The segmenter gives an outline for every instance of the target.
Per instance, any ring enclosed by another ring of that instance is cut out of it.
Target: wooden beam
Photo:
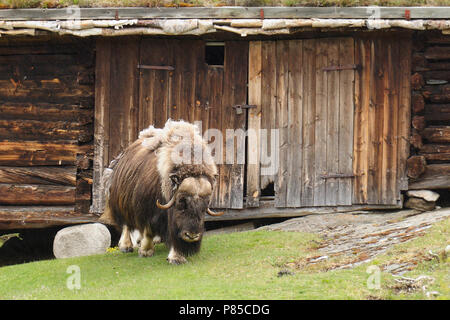
[[[249,219],[272,218],[279,218],[296,217],[315,214],[336,213],[357,211],[364,210],[381,210],[398,209],[402,208],[402,204],[400,202],[393,205],[362,205],[340,206],[327,206],[313,207],[291,208],[275,208],[273,202],[266,202],[260,201],[260,208],[249,208],[241,210],[227,209],[224,215],[217,217],[206,216],[204,221],[219,221],[238,220]]]
[[[431,164],[426,166],[425,172],[420,178],[411,180],[409,184],[409,189],[446,189],[450,188],[450,164]]]
[[[38,206],[0,206],[0,230],[16,230],[34,228],[39,228],[62,225],[95,222],[98,218],[97,216],[86,214],[75,214],[73,206],[58,206],[54,207]]]
[[[76,186],[76,174],[77,168],[74,166],[66,166],[62,167],[54,166],[30,167],[8,167],[0,166],[0,183],[30,184],[59,184]]]
[[[210,18],[223,19],[237,18],[244,19],[261,19],[262,13],[265,19],[325,18],[332,19],[355,19],[364,18],[369,19],[375,17],[379,19],[406,19],[406,10],[409,10],[409,19],[450,19],[450,11],[445,7],[198,7],[168,8],[160,7],[156,8],[126,7],[124,8],[68,8],[46,9],[8,9],[0,10],[0,20],[22,21],[31,20],[53,20],[120,19],[145,19],[166,18],[170,19],[191,18],[206,19]]]
[[[76,188],[72,186],[39,185],[19,184],[0,184],[0,204],[15,205],[39,205],[43,204],[58,205],[75,204],[75,194]]]

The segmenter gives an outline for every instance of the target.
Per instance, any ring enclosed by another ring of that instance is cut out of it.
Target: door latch
[[[243,104],[241,105],[235,105],[231,108],[234,108],[236,112],[236,114],[240,115],[241,114],[243,113],[243,109],[247,109],[254,108],[258,107],[255,105],[251,105]]]

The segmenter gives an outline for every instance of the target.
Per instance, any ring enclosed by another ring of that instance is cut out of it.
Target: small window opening
[[[207,42],[205,48],[205,61],[207,65],[212,66],[223,66],[224,64],[224,53],[225,43],[223,42]]]

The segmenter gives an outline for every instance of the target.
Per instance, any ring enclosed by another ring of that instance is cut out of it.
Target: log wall
[[[417,32],[413,38],[412,69],[411,82],[412,90],[411,101],[412,109],[411,156],[408,160],[408,175],[410,179],[409,189],[441,189],[450,188],[450,36],[437,32]]]
[[[94,124],[94,78],[95,56],[93,41],[62,37],[56,38],[37,38],[1,38],[0,46],[0,229],[24,228],[37,225],[41,226],[79,221],[80,217],[88,217],[92,191],[93,134]]]

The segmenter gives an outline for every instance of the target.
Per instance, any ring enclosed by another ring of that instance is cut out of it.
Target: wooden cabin
[[[219,177],[211,207],[226,210],[227,214],[215,219],[230,220],[269,217],[287,217],[326,212],[402,208],[402,191],[410,189],[449,189],[450,182],[450,10],[443,8],[379,8],[375,18],[368,8],[93,8],[79,9],[76,19],[65,9],[0,9],[0,231],[97,221],[104,207],[103,171],[120,152],[136,139],[139,131],[151,125],[162,126],[168,118],[201,123],[202,132],[214,127],[222,132],[223,143],[236,141],[229,156],[240,161],[219,163]],[[241,141],[233,135],[237,132],[257,132]],[[267,170],[275,162],[275,170]]]

